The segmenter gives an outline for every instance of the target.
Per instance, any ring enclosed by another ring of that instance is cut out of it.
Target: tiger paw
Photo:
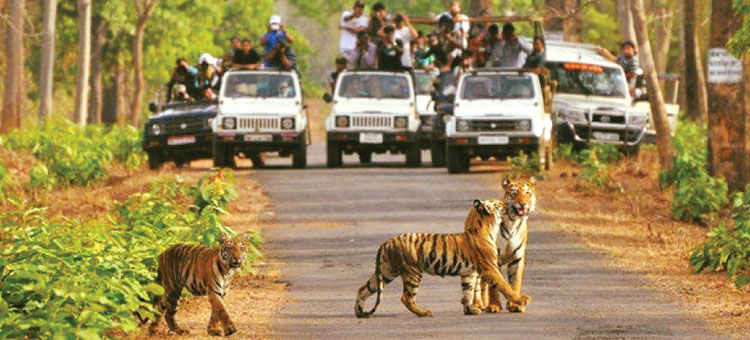
[[[508,311],[510,312],[517,313],[523,313],[525,310],[526,305],[517,305],[510,301],[508,301],[506,306]]]
[[[178,326],[172,329],[171,328],[169,333],[179,335],[183,335],[190,334],[189,330],[186,329]]]
[[[521,294],[515,299],[510,300],[509,298],[508,305],[512,304],[516,306],[526,306],[530,301],[531,303],[531,298],[530,296]]]
[[[224,333],[221,330],[221,328],[209,328],[208,331],[208,335],[219,336],[220,336]]]
[[[475,305],[474,305],[467,307],[466,305],[464,308],[464,314],[467,315],[478,315],[482,314],[482,309],[479,307]]]
[[[485,310],[485,312],[493,314],[500,313],[502,310],[502,306],[498,304],[489,304]]]
[[[229,336],[237,332],[237,329],[235,325],[231,324],[225,328],[224,336]]]
[[[420,317],[433,317],[433,315],[432,311],[428,310],[425,310],[418,314],[416,314]]]

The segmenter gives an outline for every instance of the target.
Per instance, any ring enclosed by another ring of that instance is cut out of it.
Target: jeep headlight
[[[282,129],[291,130],[289,129],[294,129],[295,125],[295,122],[294,118],[283,118],[281,121],[281,125]]]
[[[561,121],[566,121],[575,124],[583,124],[587,123],[584,111],[571,110],[561,109],[560,108],[558,117],[559,117]]]
[[[520,131],[529,131],[531,128],[531,121],[529,120],[520,120],[516,122],[516,129]]]
[[[349,127],[349,117],[347,116],[337,116],[335,120],[335,123],[336,127]]]
[[[408,118],[403,116],[398,116],[400,117],[395,117],[394,122],[394,127],[398,129],[403,129],[408,127]]]
[[[158,124],[153,124],[151,127],[151,133],[156,136],[160,135],[162,133],[162,129],[161,125],[157,123]]]
[[[236,119],[232,117],[227,117],[229,118],[224,118],[222,121],[222,125],[224,129],[230,129],[228,130],[235,129],[236,125]]]
[[[458,120],[456,127],[457,127],[457,131],[462,132],[470,131],[469,130],[471,125],[469,121],[465,120],[460,120],[459,122]]]
[[[649,120],[648,115],[644,114],[631,114],[628,118],[628,125],[632,125],[639,126],[645,125]]]

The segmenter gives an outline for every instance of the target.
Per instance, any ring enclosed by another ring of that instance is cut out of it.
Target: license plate
[[[270,142],[273,140],[273,136],[268,134],[250,134],[244,136],[244,140],[248,142]]]
[[[360,143],[365,144],[382,144],[383,142],[383,134],[381,133],[368,133],[362,132],[364,133],[360,133]]]
[[[607,141],[619,141],[621,136],[617,133],[615,133],[593,132],[593,137],[598,140]]]
[[[508,144],[509,142],[509,137],[507,136],[479,136],[478,139],[478,143],[484,145],[501,145]]]
[[[196,137],[194,136],[175,136],[177,137],[172,137],[168,138],[168,145],[181,145],[192,144],[196,142]]]

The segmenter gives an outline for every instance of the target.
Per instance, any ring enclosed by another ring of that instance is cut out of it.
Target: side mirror
[[[156,103],[152,102],[150,104],[149,102],[148,108],[151,113],[156,113],[160,110],[158,110],[158,105]]]
[[[333,98],[331,94],[329,93],[325,93],[322,98],[325,102],[330,104],[333,100]]]

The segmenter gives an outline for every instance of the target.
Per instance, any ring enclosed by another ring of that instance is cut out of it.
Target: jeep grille
[[[272,130],[279,129],[280,122],[278,118],[238,118],[238,123],[237,125],[239,130]]]
[[[512,131],[516,130],[516,126],[517,120],[471,120],[471,130],[480,132],[507,131]]]
[[[206,124],[206,119],[192,119],[190,120],[180,120],[170,121],[165,123],[165,134],[176,134],[196,132],[201,131],[207,129]]]
[[[351,128],[393,128],[393,117],[388,115],[373,115],[370,114],[366,115],[352,115]]]

